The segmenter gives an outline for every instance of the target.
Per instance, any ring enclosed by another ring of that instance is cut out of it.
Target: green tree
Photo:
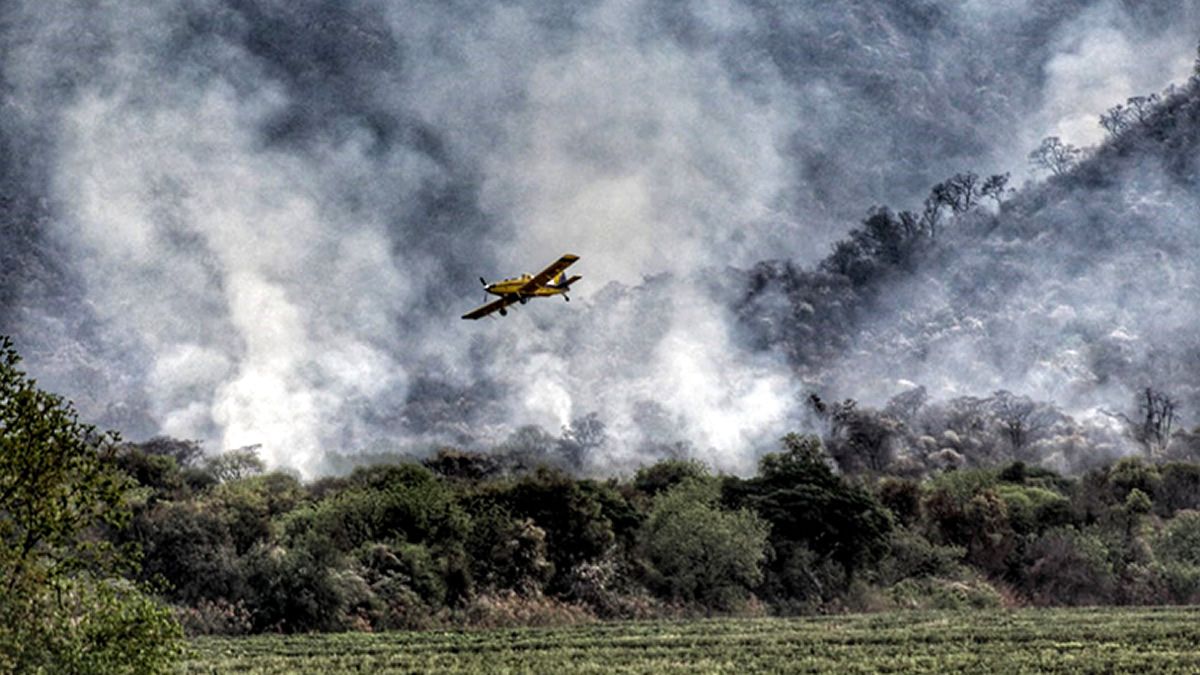
[[[1012,556],[1018,549],[1017,533],[1010,522],[1009,505],[999,490],[994,472],[985,470],[968,470],[944,474],[931,481],[922,503],[924,531],[931,541],[938,544],[960,546],[966,549],[966,562],[991,574],[1001,574],[1006,570]],[[1012,496],[1013,502],[1019,502],[1019,508],[1029,510],[1029,528],[1035,529],[1036,508],[1032,498],[1042,498],[1037,494],[1030,496],[1016,489]]]
[[[252,445],[226,451],[222,454],[211,457],[203,463],[205,468],[218,482],[228,482],[260,474],[265,470],[265,464],[258,454],[260,445]]]
[[[257,546],[249,553],[245,561],[248,593],[247,605],[251,610],[254,630],[283,632],[334,631],[348,628],[346,613],[350,599],[345,578],[338,573],[345,565],[344,557],[316,535],[296,541],[290,548]]]
[[[633,484],[638,491],[650,496],[654,496],[689,479],[696,480],[703,480],[710,475],[706,466],[700,460],[668,458],[659,461],[652,465],[639,468],[634,477]]]
[[[762,566],[765,560],[769,525],[750,509],[726,510],[719,505],[719,485],[715,482],[689,479],[657,497],[642,530],[642,549],[651,568],[651,583],[672,599],[700,604],[710,609],[729,609],[746,599],[748,592],[762,581]]]
[[[1172,518],[1152,540],[1153,552],[1161,566],[1167,587],[1176,602],[1193,604],[1200,596],[1200,512],[1185,509]]]
[[[136,515],[131,524],[121,535],[142,550],[141,578],[165,586],[171,601],[194,604],[202,600],[236,599],[245,593],[244,574],[230,530],[226,514],[217,503],[194,500],[162,501]]]
[[[1158,486],[1158,495],[1154,500],[1157,514],[1168,518],[1179,511],[1200,509],[1200,465],[1180,462],[1173,462],[1160,466],[1160,482]]]
[[[555,568],[547,589],[552,592],[564,592],[569,587],[570,573],[575,566],[600,559],[616,541],[613,523],[606,511],[607,489],[593,481],[575,479],[564,473],[544,467],[513,482],[496,484],[478,496],[481,508],[487,501],[499,506],[518,520],[528,518],[544,531],[547,556]]]
[[[491,478],[500,473],[500,465],[496,458],[482,453],[465,451],[450,447],[444,447],[438,449],[433,457],[423,460],[422,464],[438,475],[448,479],[476,482]]]
[[[1048,531],[1032,543],[1028,550],[1024,573],[1024,585],[1034,602],[1044,605],[1080,605],[1099,604],[1109,601],[1114,588],[1115,576],[1110,559],[1110,552],[1100,535],[1091,530],[1077,530],[1071,526]]]
[[[920,510],[921,488],[920,483],[914,480],[894,477],[885,477],[876,485],[876,495],[882,505],[890,511],[897,522],[907,527],[915,524],[920,516]]]
[[[150,672],[166,670],[179,651],[181,631],[166,609],[145,597],[138,589],[114,583],[105,577],[121,561],[112,548],[98,543],[93,531],[103,526],[121,524],[129,515],[122,498],[126,484],[113,462],[117,439],[80,422],[72,406],[53,394],[42,391],[18,368],[19,358],[8,338],[0,336],[0,670],[67,672]]]
[[[848,587],[858,570],[877,560],[885,553],[892,524],[886,509],[867,491],[835,474],[827,462],[819,438],[790,434],[783,439],[784,452],[765,455],[760,461],[759,475],[751,480],[726,479],[724,496],[731,505],[751,507],[771,525],[770,540],[774,555],[768,574],[766,592],[778,601],[829,599]]]
[[[1200,568],[1200,511],[1184,511],[1168,522],[1154,542],[1154,552],[1161,561],[1180,563]]]
[[[547,557],[546,533],[529,518],[515,520],[504,508],[490,504],[472,518],[468,549],[471,558],[474,581],[485,591],[508,589],[527,595],[540,593],[554,571],[554,567]]]

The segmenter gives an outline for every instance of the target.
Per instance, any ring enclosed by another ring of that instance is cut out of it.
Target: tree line
[[[162,594],[190,633],[289,632],[547,624],[593,620],[742,613],[780,614],[930,607],[944,608],[1037,605],[1190,603],[1200,599],[1200,464],[1127,457],[1072,477],[1017,461],[977,468],[946,468],[917,478],[870,469],[839,472],[830,439],[792,434],[763,456],[753,477],[718,475],[693,460],[665,459],[624,478],[586,479],[546,465],[509,471],[492,455],[445,448],[423,460],[360,467],[347,475],[304,483],[287,473],[259,471],[220,478],[211,460],[176,461],[193,445],[168,439],[124,445],[113,461],[131,480],[132,518],[107,534],[114,546],[139,550],[141,566],[133,580]]]

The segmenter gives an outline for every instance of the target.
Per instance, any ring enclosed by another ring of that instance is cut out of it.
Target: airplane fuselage
[[[507,279],[487,285],[485,289],[487,293],[501,297],[514,297],[518,299],[530,297],[541,297],[565,294],[569,289],[565,287],[559,287],[552,284],[540,286],[524,292],[520,291],[533,277],[529,274],[524,274],[518,277]]]

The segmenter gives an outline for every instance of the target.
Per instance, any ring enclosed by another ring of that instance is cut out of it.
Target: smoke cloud
[[[627,469],[674,442],[720,469],[745,472],[776,437],[804,425],[802,378],[780,354],[750,348],[736,324],[738,269],[768,258],[814,264],[872,203],[910,204],[953,171],[1012,169],[1014,136],[1029,145],[1053,131],[1081,144],[1095,139],[1085,123],[1128,94],[1158,88],[1187,71],[1196,6],[1068,2],[1050,12],[1026,3],[900,3],[866,0],[816,8],[764,1],[667,3],[638,1],[472,3],[183,0],[88,5],[28,0],[0,8],[4,218],[13,293],[0,297],[0,331],[16,334],[35,376],[78,402],[85,415],[139,438],[160,434],[204,440],[212,450],[259,443],[269,463],[317,475],[328,453],[379,449],[424,452],[440,442],[488,448],[527,424],[555,433],[593,412],[608,431],[586,462],[597,473]],[[831,365],[841,391],[870,398],[903,376],[947,392],[1007,385],[1013,371],[974,367],[995,334],[962,327],[977,343],[947,340],[941,370]],[[569,307],[547,299],[519,308],[503,321],[461,322],[481,295],[477,280],[535,271],[567,250],[580,255],[581,281]],[[1093,283],[1117,284],[1128,261],[1116,258],[1085,277],[1058,279],[1062,261],[1046,261],[1051,278],[1024,281],[1054,322],[1014,330],[1052,330],[1129,305],[1080,307],[1074,296]],[[1046,397],[1090,401],[1062,371],[1088,347],[1020,375],[1019,384]],[[899,289],[894,302],[925,308],[948,304],[960,289]],[[1131,319],[1105,334],[1116,351],[1157,328]]]
[[[1123,11],[1120,2],[1103,2],[1090,7],[1059,29],[1052,41],[1054,55],[1046,62],[1043,107],[1031,126],[1032,133],[1058,136],[1079,146],[1095,145],[1104,139],[1104,131],[1097,121],[1099,114],[1133,96],[1159,92],[1171,84],[1187,80],[1195,53],[1195,28],[1200,22],[1200,10],[1195,3],[1182,3],[1167,14],[1175,20],[1169,25],[1162,25],[1163,17],[1145,9],[1147,16]],[[1039,139],[1028,135],[1024,146],[1033,147]]]

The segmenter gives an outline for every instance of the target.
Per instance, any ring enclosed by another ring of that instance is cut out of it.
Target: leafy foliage
[[[784,452],[765,455],[760,462],[759,476],[749,480],[728,479],[725,485],[726,500],[735,506],[752,508],[771,525],[770,538],[774,558],[768,572],[767,587],[769,595],[782,599],[791,598],[832,597],[848,586],[858,570],[876,560],[886,549],[887,534],[891,526],[890,518],[870,493],[847,482],[833,472],[826,460],[819,439],[792,434],[783,438]]]
[[[0,669],[66,672],[153,672],[166,670],[180,651],[178,625],[164,608],[129,584],[108,579],[122,561],[117,551],[99,535],[104,527],[119,527],[129,516],[122,497],[127,483],[112,464],[117,439],[79,422],[73,408],[56,396],[43,391],[18,368],[19,359],[9,340],[0,336]]]
[[[747,599],[749,591],[761,583],[769,525],[749,509],[725,510],[719,504],[719,486],[716,482],[691,479],[677,485],[656,498],[642,532],[642,546],[653,573],[652,584],[662,589],[669,598],[714,609],[732,609]]]

